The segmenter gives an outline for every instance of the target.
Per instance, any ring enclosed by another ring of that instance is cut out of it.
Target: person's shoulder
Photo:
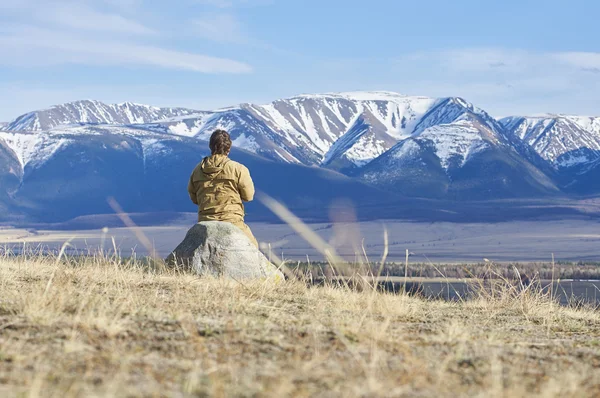
[[[192,178],[197,179],[201,178],[202,174],[202,161],[200,161],[194,168],[192,171],[191,176],[192,174]]]
[[[248,168],[244,165],[240,163],[230,159],[227,163],[225,167],[229,168],[229,169],[241,172],[242,171],[248,171]]]
[[[197,163],[192,172],[193,173],[195,173],[201,170],[202,165],[202,161],[198,162],[200,163]]]

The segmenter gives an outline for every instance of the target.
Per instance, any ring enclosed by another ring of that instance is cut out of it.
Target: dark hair
[[[210,150],[213,155],[218,154],[227,155],[231,149],[232,143],[230,136],[225,130],[217,129],[212,133],[209,144]]]

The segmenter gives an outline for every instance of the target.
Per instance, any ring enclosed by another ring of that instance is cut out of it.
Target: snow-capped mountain
[[[532,117],[509,117],[499,120],[508,133],[535,151],[551,168],[550,172],[562,190],[567,193],[590,194],[600,193],[600,117],[593,117],[566,115],[545,115]]]
[[[193,114],[197,111],[181,108],[161,108],[127,102],[126,103],[109,105],[98,101],[90,100],[83,100],[55,106],[47,109],[31,112],[20,116],[3,128],[10,131],[44,131],[58,127],[81,123],[98,124],[123,124],[148,123],[173,117]]]
[[[337,159],[342,158],[353,166],[360,167],[383,153],[401,139],[411,134],[421,117],[436,103],[436,99],[421,97],[411,97],[389,92],[357,92],[336,94],[304,95],[275,101],[266,105],[243,104],[237,107],[187,118],[178,118],[160,123],[175,134],[206,138],[218,127],[227,129],[243,148],[273,159],[310,165],[334,164]],[[346,143],[334,145],[343,136]]]
[[[3,214],[2,220],[19,211],[35,220],[60,221],[87,214],[100,214],[113,212],[107,203],[107,197],[115,197],[125,210],[131,212],[156,212],[195,211],[185,189],[192,169],[209,151],[205,141],[125,126],[83,126],[60,128],[41,133],[21,132],[0,132],[0,209],[8,205],[11,211]],[[307,208],[314,217],[320,208],[326,216],[329,203],[338,195],[350,196],[354,192],[362,192],[365,202],[372,202],[381,196],[381,192],[360,182],[324,169],[270,161],[246,151],[234,149],[230,157],[249,166],[256,184],[264,192],[301,210]],[[258,204],[251,204],[247,210],[253,218],[270,214]],[[271,184],[274,178],[278,184]]]
[[[352,92],[335,94],[305,95],[275,101],[266,105],[245,104],[213,113],[207,112],[189,117],[182,117],[160,122],[159,125],[174,134],[207,139],[215,128],[226,128],[232,135],[235,145],[275,160],[322,166],[352,174],[387,151],[396,144],[432,126],[451,123],[466,113],[472,114],[499,134],[504,132],[498,122],[482,110],[459,98],[434,98],[410,96],[387,92]]]
[[[600,190],[600,143],[600,118],[571,116],[513,117],[496,120],[486,112],[461,98],[433,98],[403,95],[389,92],[352,92],[334,94],[302,95],[262,105],[245,104],[213,111],[198,111],[180,108],[162,108],[132,104],[108,105],[95,101],[80,101],[22,115],[0,130],[0,210],[18,208],[35,217],[49,217],[55,208],[57,218],[107,211],[106,196],[117,196],[130,211],[182,211],[190,206],[184,194],[172,200],[163,192],[180,192],[191,169],[208,152],[207,141],[214,129],[223,128],[231,133],[236,156],[248,165],[264,190],[289,202],[326,209],[323,199],[342,195],[362,204],[369,197],[389,198],[400,192],[403,196],[450,199],[482,199],[514,197],[544,197],[559,192],[595,194]]]
[[[473,112],[468,110],[451,123],[426,126],[411,137],[401,141],[391,149],[361,170],[361,178],[373,185],[384,187],[408,195],[432,197],[448,197],[466,199],[492,199],[500,197],[539,195],[558,191],[552,181],[542,172],[526,160],[504,135],[498,127],[497,123],[478,111]]]
[[[600,118],[559,115],[549,115],[534,117],[510,117],[499,120],[507,131],[534,149],[540,156],[551,164],[555,169],[573,167],[594,161],[600,157]]]
[[[600,117],[588,116],[564,115],[560,115],[563,117],[568,119],[572,121],[578,125],[585,130],[600,135]]]

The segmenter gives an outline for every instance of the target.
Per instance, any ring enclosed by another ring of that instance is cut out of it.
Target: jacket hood
[[[209,179],[213,179],[217,177],[221,172],[226,164],[229,162],[228,156],[216,154],[218,155],[212,155],[208,157],[204,158],[201,164],[201,169],[204,175]]]

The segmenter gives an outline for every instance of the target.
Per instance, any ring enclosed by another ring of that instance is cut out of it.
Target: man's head
[[[212,155],[219,154],[224,155],[228,155],[232,146],[232,142],[229,134],[225,130],[217,129],[212,133],[210,140],[209,145]]]

